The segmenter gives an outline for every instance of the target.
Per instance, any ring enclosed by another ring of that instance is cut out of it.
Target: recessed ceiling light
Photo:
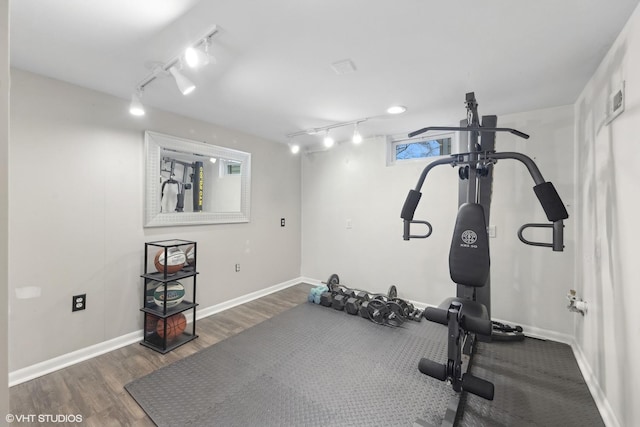
[[[397,105],[396,106],[392,106],[387,109],[387,113],[390,114],[399,114],[404,113],[407,109],[406,107]]]

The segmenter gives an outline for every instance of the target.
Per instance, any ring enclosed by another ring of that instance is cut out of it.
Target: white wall
[[[338,273],[342,282],[348,286],[374,291],[385,292],[392,283],[397,286],[401,297],[435,304],[451,294],[454,285],[449,286],[447,263],[449,241],[457,203],[457,186],[454,169],[441,167],[434,170],[430,180],[437,184],[424,187],[423,200],[416,212],[416,219],[429,218],[435,230],[429,240],[403,241],[400,212],[409,189],[413,188],[424,165],[414,163],[386,167],[386,138],[366,139],[358,146],[348,143],[336,145],[331,150],[302,156],[303,183],[302,200],[303,223],[302,244],[303,255],[302,274],[306,276],[325,280],[332,273]],[[351,220],[352,228],[346,229],[347,220]]]
[[[143,119],[128,115],[128,101],[22,71],[12,70],[9,194],[9,282],[10,370],[15,370],[141,329],[142,261],[145,241],[178,238],[198,241],[198,303],[205,308],[300,276],[300,164],[285,145],[268,141],[210,124],[151,109]],[[143,130],[150,130],[249,152],[252,156],[251,223],[143,229]],[[71,296],[87,292],[87,311],[71,313]],[[41,297],[28,299],[16,299],[16,288],[41,287]],[[280,228],[280,217],[287,218],[287,227]],[[233,271],[236,263],[242,264],[240,273]]]
[[[545,179],[552,182],[567,208],[569,219],[565,221],[564,237],[565,251],[555,252],[548,248],[535,247],[523,244],[517,239],[517,230],[525,223],[549,223],[533,190],[534,183],[523,164],[515,161],[501,161],[494,167],[494,178],[491,223],[497,226],[497,239],[491,239],[492,285],[492,317],[569,336],[576,315],[568,311],[566,295],[573,286],[575,240],[575,223],[573,204],[573,106],[564,106],[499,117],[498,126],[515,128],[531,135],[527,141],[507,133],[498,134],[495,147],[499,151],[514,151],[526,154],[535,161]],[[551,242],[551,230],[527,230],[524,236],[533,240]],[[544,334],[548,337],[566,341],[566,337]]]
[[[0,174],[0,273],[0,301],[6,301],[8,292],[8,212],[9,208],[8,191],[9,128],[9,80],[10,76],[9,67],[9,0],[1,0],[0,5]],[[8,304],[0,304],[0,384],[8,384]],[[0,391],[0,414],[7,414],[9,410],[9,393],[7,387],[1,386]]]
[[[576,163],[576,217],[578,228],[576,247],[576,288],[589,304],[588,313],[584,318],[578,317],[575,330],[576,339],[599,388],[596,392],[605,396],[615,417],[610,424],[625,426],[637,425],[640,418],[640,367],[636,359],[640,351],[640,331],[637,304],[640,299],[640,287],[638,283],[638,251],[636,232],[640,203],[638,185],[640,181],[640,135],[638,128],[640,117],[640,9],[638,7],[577,101],[575,107],[576,122],[575,141]],[[604,123],[607,97],[622,80],[626,81],[625,111],[609,125]]]
[[[325,280],[332,273],[338,273],[344,285],[385,292],[391,284],[397,285],[401,297],[434,305],[455,294],[455,287],[449,278],[448,255],[457,208],[458,187],[457,168],[439,166],[429,173],[415,218],[429,220],[434,228],[432,236],[425,240],[403,241],[400,212],[408,190],[414,187],[426,163],[408,163],[385,167],[386,145],[385,138],[373,138],[356,147],[349,143],[341,144],[328,151],[305,155],[302,160],[303,176],[303,257],[302,272],[304,276]],[[492,273],[492,317],[565,335],[572,331],[573,317],[566,309],[566,293],[573,284],[573,223],[568,220],[565,232],[567,252],[554,252],[549,249],[522,245],[516,237],[517,229],[526,222],[548,222],[532,189],[534,184],[525,167],[516,161],[502,160],[495,167],[491,221],[497,228],[497,238],[491,239]],[[499,134],[496,143],[499,151],[520,151],[534,158],[546,179],[553,182],[566,203],[572,205],[573,108],[567,106],[502,117],[497,121],[500,126],[513,127],[532,135],[526,142],[507,134]],[[352,229],[345,228],[348,218],[352,223]],[[421,229],[415,228],[414,233],[422,233]]]

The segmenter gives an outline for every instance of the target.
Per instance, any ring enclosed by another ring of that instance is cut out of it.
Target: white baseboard
[[[582,350],[574,339],[571,344],[572,349],[580,370],[599,411],[604,423],[608,427],[622,427],[612,408],[604,392],[600,386],[598,379],[593,373],[587,360]]]
[[[295,285],[302,283],[312,283],[303,277],[300,277],[254,292],[242,296],[237,298],[202,309],[198,309],[196,312],[197,321],[201,319],[237,306],[251,301]]]
[[[142,328],[140,330],[97,344],[62,355],[15,371],[9,372],[9,387],[11,387],[67,367],[131,344],[141,341],[143,337]]]
[[[573,337],[567,334],[559,332],[541,328],[535,327],[530,325],[520,324],[511,321],[494,318],[491,320],[510,325],[518,325],[522,327],[525,335],[528,337],[544,340],[554,341],[566,344],[571,345],[573,341]]]
[[[9,387],[17,385],[106,353],[134,343],[139,342],[143,339],[143,331],[141,329],[131,333],[97,344],[62,355],[9,373]],[[196,316],[198,320],[214,314],[292,286],[301,283],[316,284],[312,279],[300,277],[251,293],[207,308],[196,310]],[[188,322],[192,321],[191,317],[187,316]]]

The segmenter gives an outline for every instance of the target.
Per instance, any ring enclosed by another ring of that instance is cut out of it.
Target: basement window
[[[231,160],[221,159],[220,166],[220,177],[232,175],[241,175],[241,163]]]
[[[455,133],[448,133],[446,134],[432,135],[422,136],[417,138],[405,139],[391,139],[389,146],[388,164],[394,164],[400,162],[412,161],[450,155],[452,152],[452,147]]]

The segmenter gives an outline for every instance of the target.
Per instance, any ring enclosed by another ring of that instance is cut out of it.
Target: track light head
[[[334,145],[335,141],[334,140],[329,134],[329,130],[327,130],[325,134],[324,140],[323,140],[325,147],[330,148]]]
[[[141,90],[137,89],[132,95],[129,111],[131,115],[137,116],[141,116],[145,115],[144,107],[141,101]]]
[[[196,68],[198,67],[216,63],[216,59],[210,55],[209,50],[210,41],[209,38],[205,38],[202,42],[202,46],[192,46],[186,49],[184,56],[184,59],[187,65],[192,68]]]
[[[354,128],[354,132],[352,138],[352,142],[355,144],[359,144],[361,143],[363,139],[362,136],[359,131],[358,127],[358,123],[356,121]]]
[[[300,146],[296,144],[292,144],[291,143],[290,148],[292,154],[296,154],[299,153],[300,149]]]
[[[177,69],[176,66],[172,66],[168,71],[172,74],[180,91],[184,96],[192,92],[196,87],[194,83],[192,82]]]

